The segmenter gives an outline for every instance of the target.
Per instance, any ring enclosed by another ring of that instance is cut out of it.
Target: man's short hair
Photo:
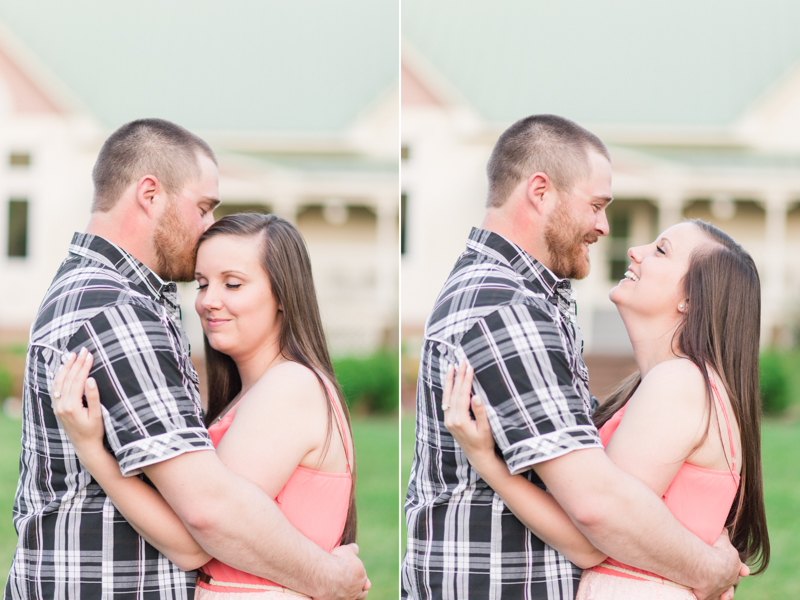
[[[501,134],[493,150],[487,166],[489,185],[486,207],[501,207],[522,180],[537,172],[545,172],[559,192],[568,192],[580,178],[588,178],[590,173],[589,151],[593,150],[610,160],[609,152],[601,140],[592,133],[568,119],[554,115],[533,115],[516,122]]]
[[[215,154],[206,142],[183,127],[162,119],[141,119],[124,124],[112,134],[103,145],[93,169],[94,193],[92,211],[106,212],[112,209],[131,183],[148,174],[156,176],[167,193],[171,196],[177,193],[187,181],[201,177],[201,170],[197,158],[198,153],[206,155],[217,164]]]

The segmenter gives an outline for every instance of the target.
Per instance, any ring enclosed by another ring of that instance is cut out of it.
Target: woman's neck
[[[680,356],[680,352],[676,345],[677,341],[676,332],[680,321],[672,319],[650,319],[638,318],[633,315],[626,315],[620,310],[634,353],[634,358],[642,378],[657,365]]]
[[[244,356],[231,357],[234,361],[237,367],[242,385],[242,392],[249,390],[263,375],[268,370],[285,359],[280,351],[278,342],[277,341],[264,347],[257,352]]]

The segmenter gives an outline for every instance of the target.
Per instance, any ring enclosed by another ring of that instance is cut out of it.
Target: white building
[[[274,212],[296,223],[309,245],[324,322],[334,353],[363,353],[396,341],[398,321],[398,161],[397,10],[362,0],[344,0],[331,7],[304,0],[288,5],[253,1],[240,3],[234,12],[208,0],[193,2],[190,10],[149,0],[108,10],[105,3],[95,0],[82,4],[83,10],[59,2],[0,3],[0,336],[24,336],[75,231],[82,231],[88,221],[92,190],[90,172],[102,142],[117,126],[139,117],[158,116],[180,123],[207,140],[219,157],[221,205],[215,216],[243,210]],[[182,288],[184,320],[194,348],[202,348],[201,332],[193,309],[194,289],[188,284]]]
[[[556,3],[512,1],[499,6],[458,10],[454,1],[442,0],[433,7],[421,0],[406,0],[404,6],[401,84],[402,204],[401,317],[405,350],[412,355],[417,351],[426,317],[471,228],[482,220],[486,190],[485,165],[498,135],[515,120],[534,113],[555,113],[571,118],[600,136],[612,154],[614,201],[608,210],[612,234],[591,248],[592,274],[575,284],[586,355],[626,355],[631,349],[620,320],[607,295],[628,265],[626,248],[654,240],[658,232],[686,217],[707,219],[729,233],[753,254],[762,280],[762,344],[796,344],[800,319],[800,264],[790,258],[800,253],[800,41],[792,25],[800,20],[800,6],[772,1],[752,5],[684,2],[657,5],[632,1]]]

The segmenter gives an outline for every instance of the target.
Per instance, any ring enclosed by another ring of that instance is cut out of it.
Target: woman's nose
[[[207,309],[218,308],[221,304],[219,296],[213,288],[209,285],[204,291],[201,301],[202,306]]]
[[[637,263],[641,263],[641,258],[643,254],[642,249],[642,245],[637,247],[633,247],[629,248],[627,254],[631,261]]]

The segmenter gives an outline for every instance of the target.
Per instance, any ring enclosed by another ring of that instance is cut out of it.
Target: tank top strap
[[[722,399],[719,391],[714,380],[713,376],[709,375],[709,382],[716,396],[717,402],[721,409],[725,420],[728,434],[731,453],[732,465],[732,470],[735,471],[736,465],[736,458],[731,426],[725,404]]]
[[[350,454],[349,450],[350,446],[350,440],[348,434],[348,427],[336,396],[326,381],[325,387],[329,394],[331,403],[336,414],[343,443],[347,466],[347,473],[350,473],[351,469],[350,464]]]

